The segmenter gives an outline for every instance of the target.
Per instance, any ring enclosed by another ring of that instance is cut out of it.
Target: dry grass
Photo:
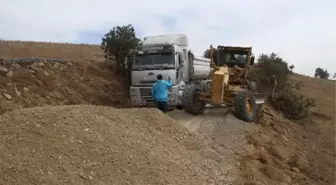
[[[80,44],[59,43],[45,42],[34,42],[26,41],[28,42],[18,41],[6,41],[0,40],[0,58],[8,59],[15,58],[47,58],[62,59],[66,59],[75,61],[84,60],[82,59],[89,60],[103,60],[102,53],[100,46],[96,45]]]
[[[329,116],[331,116],[334,120],[335,118],[335,84],[336,84],[334,80],[325,79],[313,78],[295,74],[295,75],[292,76],[293,80],[297,81],[301,81],[305,84],[304,85],[302,89],[302,93],[308,97],[313,97],[316,101],[317,106],[314,112],[318,114],[323,114]]]

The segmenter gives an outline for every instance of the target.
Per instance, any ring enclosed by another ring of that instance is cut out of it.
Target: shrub
[[[305,97],[299,92],[298,91],[302,85],[301,82],[296,83],[290,82],[292,83],[288,83],[286,88],[278,92],[275,98],[271,100],[274,100],[270,103],[279,110],[281,110],[288,118],[295,119],[301,119],[307,117],[309,113],[310,108],[315,106],[315,102],[314,99]]]
[[[314,76],[320,78],[324,79],[328,79],[330,74],[329,73],[325,68],[325,70],[321,68],[316,68]]]
[[[276,54],[273,53],[269,55],[263,54],[259,57],[258,62],[251,70],[249,75],[249,79],[255,81],[260,92],[271,92],[274,87],[274,77],[277,83],[275,89],[275,94],[269,96],[270,104],[276,108],[284,113],[288,118],[293,119],[300,119],[308,116],[309,110],[315,105],[315,101],[313,99],[304,97],[299,91],[304,84],[301,82],[293,82],[290,78],[290,71],[287,63],[280,57]]]
[[[258,64],[252,68],[250,73],[249,75],[249,79],[255,81],[257,84],[258,90],[261,92],[269,92],[272,90],[274,82],[273,75],[277,80],[277,89],[284,89],[288,80],[289,74],[288,64],[280,57],[273,53],[269,55],[263,54],[258,58]]]

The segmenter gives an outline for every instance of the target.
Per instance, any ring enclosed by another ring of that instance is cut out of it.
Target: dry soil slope
[[[241,162],[242,177],[245,178],[246,183],[271,185],[282,184],[309,184],[326,185],[335,184],[335,87],[335,81],[330,80],[316,79],[299,75],[293,75],[292,78],[296,81],[301,81],[305,84],[301,92],[305,95],[315,99],[317,105],[308,119],[294,122],[287,119],[269,106],[264,106],[260,121],[261,125],[259,131],[251,133],[248,138],[250,145],[245,148],[245,152],[242,153]]]
[[[161,184],[186,185],[227,184],[228,181],[218,159],[208,156],[216,156],[211,148],[205,145],[201,139],[167,116],[156,109],[118,109],[89,105],[78,105],[74,106],[49,106],[17,110],[0,115],[0,184],[81,184],[119,184],[156,185]]]
[[[0,41],[0,58],[7,60],[14,58],[28,58],[67,59],[69,62],[12,62],[4,61],[0,62],[0,114],[9,110],[20,108],[32,107],[45,105],[93,104],[123,107],[128,104],[123,85],[114,74],[112,64],[106,63],[102,57],[100,48],[98,46],[86,45],[63,44],[32,42],[6,41]]]

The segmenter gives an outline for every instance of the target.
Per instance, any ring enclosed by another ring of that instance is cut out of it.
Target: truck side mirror
[[[249,65],[253,65],[254,63],[255,57],[253,55],[251,58],[251,64]]]

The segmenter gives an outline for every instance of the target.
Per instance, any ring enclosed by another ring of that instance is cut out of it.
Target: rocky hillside
[[[0,114],[10,110],[20,108],[32,107],[46,105],[61,105],[84,104],[104,105],[118,107],[123,107],[128,105],[128,99],[125,94],[126,89],[113,72],[113,64],[107,63],[102,58],[97,46],[89,46],[73,45],[45,43],[23,42],[9,42],[1,41],[0,48],[0,58],[2,58],[0,62]],[[26,59],[16,59],[23,56]],[[55,58],[60,60],[50,60]],[[42,57],[46,57],[45,61]]]

